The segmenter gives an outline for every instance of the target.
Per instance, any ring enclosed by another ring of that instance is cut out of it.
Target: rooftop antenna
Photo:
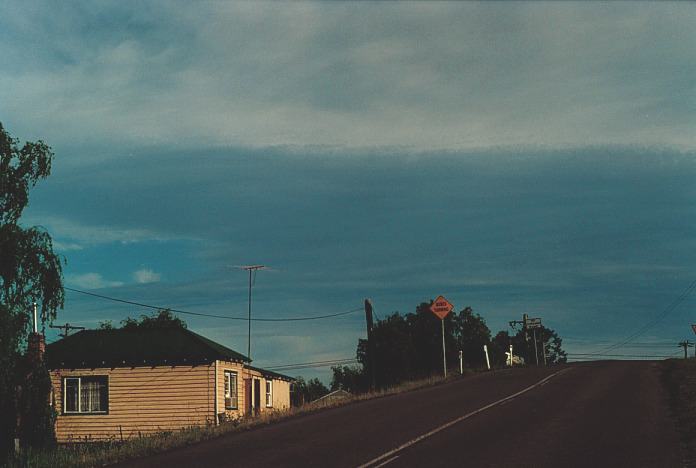
[[[244,265],[236,267],[239,269],[248,271],[249,275],[248,300],[248,345],[247,358],[251,363],[251,322],[252,300],[252,289],[254,282],[256,271],[267,269],[264,265],[257,264],[255,265]],[[249,368],[248,379],[251,398],[247,404],[250,412],[253,411],[253,383],[251,380],[251,373]]]

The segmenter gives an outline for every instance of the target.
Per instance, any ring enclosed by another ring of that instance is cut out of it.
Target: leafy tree
[[[484,319],[478,314],[475,315],[471,307],[467,307],[453,317],[453,331],[457,349],[463,351],[463,359],[468,367],[485,367],[485,355],[482,347],[489,344],[491,340],[491,333]]]
[[[173,314],[170,309],[162,309],[150,316],[143,315],[142,314],[140,320],[129,317],[121,321],[122,327],[124,329],[149,329],[172,328],[187,328],[186,322]],[[105,321],[99,324],[101,329],[110,329],[114,327],[111,324],[105,325]]]
[[[292,387],[292,402],[293,406],[301,406],[302,404],[311,402],[329,393],[328,389],[319,379],[315,378],[305,381],[302,377],[298,377]]]
[[[10,452],[13,443],[18,405],[15,389],[17,385],[27,388],[26,382],[20,381],[28,375],[18,370],[20,351],[28,336],[32,302],[40,304],[42,317],[51,320],[55,318],[57,310],[63,306],[62,267],[61,258],[54,253],[51,236],[41,227],[24,227],[19,224],[20,217],[29,200],[29,191],[41,179],[45,179],[50,174],[53,152],[43,141],[28,142],[20,146],[18,141],[10,136],[0,123],[0,380],[0,457]],[[48,405],[48,394],[38,396],[35,405]]]
[[[332,369],[333,375],[331,385],[331,390],[334,391],[340,389],[342,389],[352,393],[358,393],[366,391],[368,387],[367,378],[362,368],[354,366],[334,366]]]
[[[103,330],[112,330],[115,328],[112,321],[110,320],[105,320],[98,323],[98,329]]]
[[[492,366],[497,367],[502,367],[506,365],[507,357],[505,353],[509,351],[509,347],[511,339],[509,333],[506,331],[499,331],[489,345],[489,353]],[[518,352],[514,348],[513,353]]]
[[[555,331],[543,326],[539,329],[537,329],[537,338],[540,344],[543,344],[547,359],[547,364],[552,364],[565,363],[567,360],[567,353],[562,348],[562,340]],[[540,356],[542,351],[539,349]]]
[[[510,336],[508,332],[504,331],[499,332],[494,339],[491,347],[493,351],[494,360],[495,364],[501,366],[505,365],[506,357],[504,353],[509,350],[509,345],[512,344],[514,355],[522,357],[527,365],[536,365],[536,359],[534,353],[534,333],[531,331],[518,330],[515,335]],[[539,364],[543,363],[542,349],[546,350],[547,364],[555,364],[567,362],[567,354],[562,348],[562,340],[555,331],[544,326],[540,328],[536,329],[537,347],[539,359]]]

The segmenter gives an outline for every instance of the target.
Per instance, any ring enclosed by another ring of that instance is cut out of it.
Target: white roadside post
[[[463,374],[463,353],[461,349],[459,352],[459,353],[460,374],[464,375]]]
[[[513,347],[511,343],[509,347],[510,364],[509,364],[511,368],[513,365]]]
[[[488,350],[487,345],[484,344],[483,347],[486,359],[487,369],[490,370],[490,364]]]

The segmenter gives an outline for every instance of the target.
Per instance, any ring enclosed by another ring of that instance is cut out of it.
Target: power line
[[[624,340],[608,346],[600,350],[602,352],[611,351],[627,344],[637,337],[644,333],[652,327],[656,325],[677,308],[693,291],[696,287],[696,280],[695,280],[675,299],[655,318],[644,325],[635,332],[624,339]]]
[[[63,289],[73,292],[112,301],[136,306],[146,308],[158,310],[168,310],[174,313],[222,319],[241,321],[278,322],[303,321],[322,319],[337,317],[361,311],[364,309],[358,308],[343,312],[317,316],[285,318],[259,318],[235,317],[187,311],[161,306],[156,306],[133,301],[116,298],[89,292],[67,287]]]
[[[294,370],[299,369],[312,368],[325,367],[329,367],[346,364],[357,363],[357,359],[353,358],[347,358],[345,359],[341,359],[322,361],[318,361],[303,363],[288,364],[284,365],[272,366],[265,366],[264,368],[268,370],[281,371]]]
[[[628,354],[617,354],[595,353],[568,353],[567,356],[574,359],[582,359],[579,357],[625,357],[642,358],[659,357],[666,358],[674,356],[677,352],[669,355],[646,355]],[[574,358],[574,356],[578,356],[578,358]]]

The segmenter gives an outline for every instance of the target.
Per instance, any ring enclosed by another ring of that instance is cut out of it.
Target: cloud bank
[[[62,147],[91,146],[93,158],[114,152],[102,142],[117,143],[119,148],[162,145],[196,148],[214,146],[328,148],[398,148],[408,151],[453,150],[507,146],[566,147],[593,145],[669,146],[688,150],[696,148],[696,122],[693,118],[696,66],[696,11],[689,4],[617,3],[418,3],[414,2],[344,3],[150,3],[136,7],[123,2],[58,5],[38,2],[30,4],[10,3],[0,7],[0,51],[6,64],[0,72],[0,96],[7,125],[27,138],[39,136]]]

